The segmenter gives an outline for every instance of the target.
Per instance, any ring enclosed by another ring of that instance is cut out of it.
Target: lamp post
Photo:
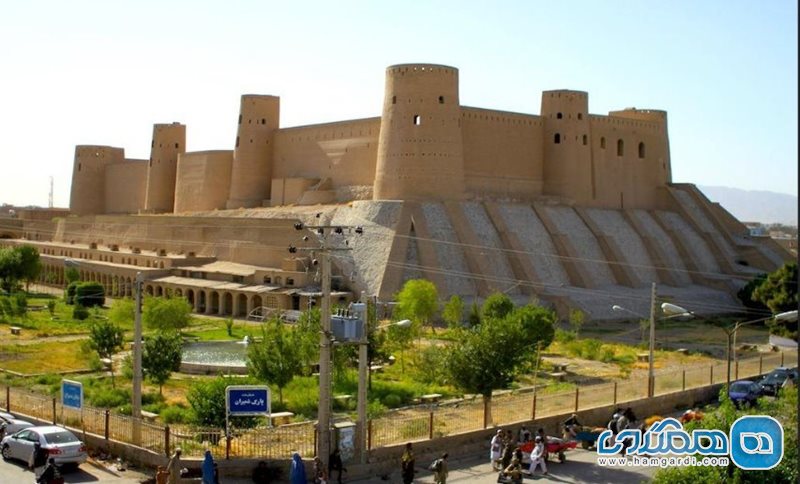
[[[359,355],[358,359],[359,363],[357,406],[357,417],[358,445],[360,457],[360,463],[366,463],[367,451],[366,447],[367,441],[367,390],[370,367],[369,369],[368,352],[369,342],[368,338],[369,322],[369,304],[367,303],[364,313],[362,338],[359,344]],[[408,327],[412,324],[410,320],[405,319],[400,321],[379,326],[373,329],[376,331],[393,326],[404,328]]]
[[[654,359],[655,337],[655,324],[656,320],[655,316],[656,298],[656,284],[652,282],[649,324],[650,332],[649,343],[648,386],[648,398],[654,397]],[[661,311],[668,316],[659,320],[670,319],[689,315],[691,314],[682,307],[669,303],[661,303]],[[636,312],[618,305],[614,305],[611,310],[628,312],[645,320],[647,318]]]

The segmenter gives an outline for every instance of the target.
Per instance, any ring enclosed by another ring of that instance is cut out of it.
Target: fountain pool
[[[183,348],[181,368],[181,372],[195,374],[211,374],[220,372],[224,373],[241,374],[247,374],[246,364],[247,346],[246,341],[207,341],[201,342],[186,343]]]

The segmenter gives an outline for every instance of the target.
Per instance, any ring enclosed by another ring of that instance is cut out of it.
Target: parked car
[[[32,423],[27,421],[14,418],[9,418],[11,419],[4,418],[0,414],[0,438],[4,437],[4,436],[13,434],[21,430],[36,426]]]
[[[750,405],[754,405],[759,397],[762,395],[761,386],[757,383],[747,380],[740,380],[732,383],[728,391],[728,395],[731,401],[737,406]]]
[[[762,389],[763,394],[776,396],[788,377],[794,384],[797,384],[798,376],[798,371],[796,368],[778,367],[771,372],[759,382]]]
[[[4,437],[0,443],[0,451],[4,460],[16,459],[25,462],[30,466],[33,461],[34,444],[38,441],[42,448],[47,449],[50,458],[54,459],[56,465],[61,466],[68,464],[77,466],[87,460],[86,446],[69,430],[56,426],[38,426],[24,429],[14,434]]]

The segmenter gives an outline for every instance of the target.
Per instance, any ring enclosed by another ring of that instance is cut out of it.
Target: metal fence
[[[411,407],[390,412],[368,422],[368,448],[372,449],[414,441],[430,439],[483,429],[490,425],[505,425],[592,408],[613,405],[647,397],[647,377],[592,385],[577,386],[574,390],[551,393],[533,392],[529,389],[494,396],[489,409],[479,396],[459,400]],[[214,454],[229,457],[286,458],[295,450],[304,455],[314,455],[316,446],[315,422],[305,422],[265,428],[232,428],[230,440],[225,438],[224,430],[216,428],[200,428],[182,425],[162,425],[144,420],[139,421],[141,439],[138,445],[154,452],[166,454],[179,445],[186,457],[200,457],[205,449],[211,449]],[[103,438],[131,444],[136,422],[132,417],[112,413],[107,409],[86,406],[81,410],[63,408],[57,398],[38,394],[26,389],[5,387],[5,407],[7,411],[62,425]],[[711,364],[656,372],[654,386],[655,396],[727,382],[727,361]],[[757,376],[777,366],[789,365],[797,358],[795,350],[740,360],[731,364],[731,381]]]

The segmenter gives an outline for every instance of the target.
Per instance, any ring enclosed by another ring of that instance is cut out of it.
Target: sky
[[[589,111],[596,115],[627,107],[668,110],[673,181],[798,195],[798,55],[797,2],[790,0],[664,0],[378,1],[175,1],[0,0],[0,157],[0,203],[47,206],[52,176],[55,206],[68,207],[75,144],[123,146],[127,158],[148,159],[153,124],[178,121],[187,125],[187,150],[233,149],[241,94],[269,94],[281,96],[281,127],[286,127],[381,115],[385,67],[402,63],[437,63],[459,68],[461,105],[538,114],[542,90],[575,89],[589,92]]]

